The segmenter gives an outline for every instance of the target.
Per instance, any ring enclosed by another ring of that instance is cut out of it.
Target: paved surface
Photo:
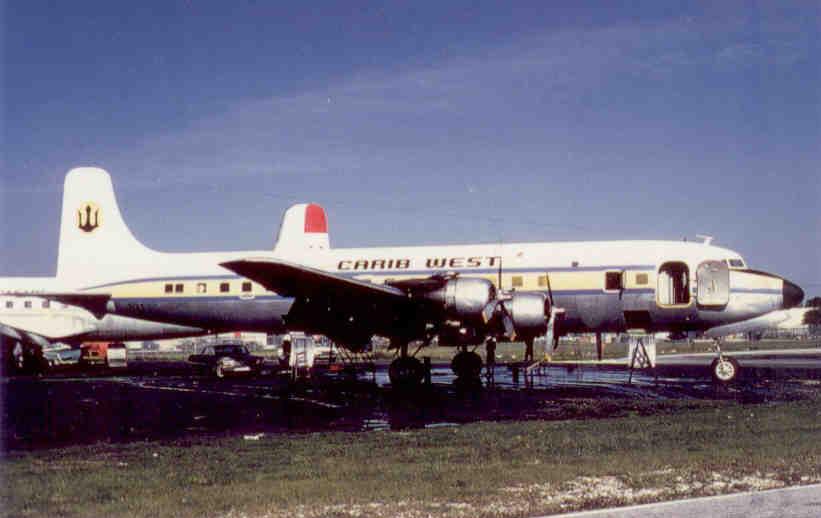
[[[609,518],[636,517],[640,518],[663,517],[714,517],[739,518],[754,517],[758,518],[775,517],[816,518],[821,515],[821,484],[746,493],[699,498],[653,504],[560,515],[564,517],[583,518]]]
[[[747,351],[727,352],[725,355],[736,359],[741,367],[784,369],[821,369],[821,349],[814,348],[810,349]],[[716,356],[714,353],[697,353],[693,354],[660,355],[657,359],[659,365],[709,365]]]
[[[520,368],[517,376],[506,366],[497,366],[494,383],[483,377],[483,385],[456,383],[447,363],[432,365],[432,385],[409,394],[395,393],[388,385],[387,364],[378,364],[374,373],[362,373],[357,380],[336,376],[291,385],[287,376],[272,373],[258,377],[220,380],[196,374],[186,361],[132,361],[127,369],[59,370],[46,376],[19,376],[0,379],[0,451],[47,448],[104,441],[113,442],[162,439],[197,434],[279,433],[304,431],[401,429],[461,424],[478,420],[565,419],[616,417],[633,411],[645,414],[668,411],[686,400],[730,400],[748,404],[801,398],[804,391],[817,391],[821,369],[751,368],[747,361],[776,361],[821,362],[817,349],[796,352],[772,351],[737,356],[742,363],[741,380],[728,388],[711,385],[707,368],[712,355],[683,355],[681,360],[695,363],[634,372],[631,385],[627,383],[629,373],[624,366],[550,365],[526,372]]]

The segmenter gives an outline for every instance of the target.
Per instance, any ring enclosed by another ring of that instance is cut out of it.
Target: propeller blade
[[[512,319],[509,314],[505,313],[503,317],[503,323],[505,331],[505,335],[508,336],[511,341],[515,341],[516,337],[515,327]]]
[[[515,341],[516,335],[515,327],[513,319],[509,309],[508,308],[506,303],[508,299],[502,299],[499,303],[499,308],[501,309],[502,317],[502,323],[504,327],[505,334],[511,341]]]
[[[482,311],[482,316],[484,324],[487,324],[494,316],[497,310],[499,302],[498,300],[493,300],[486,305]]]

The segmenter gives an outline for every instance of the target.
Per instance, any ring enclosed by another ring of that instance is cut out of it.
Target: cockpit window
[[[744,261],[741,259],[728,259],[727,262],[730,267],[735,268],[744,268],[745,266]]]

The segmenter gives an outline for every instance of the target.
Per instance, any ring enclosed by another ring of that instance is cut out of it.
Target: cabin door
[[[699,266],[696,273],[697,287],[697,303],[699,308],[716,309],[722,308],[728,304],[729,300],[729,269],[727,265],[724,261],[704,261]]]

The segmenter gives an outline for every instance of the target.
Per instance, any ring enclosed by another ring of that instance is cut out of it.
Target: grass
[[[479,423],[457,427],[397,432],[329,433],[267,436],[255,441],[237,437],[200,438],[158,443],[107,444],[7,455],[1,462],[3,481],[0,491],[0,510],[7,516],[292,516],[298,514],[309,516],[520,516],[587,508],[821,480],[821,397],[807,400],[761,405],[718,403],[712,407],[646,417],[634,415],[616,419]]]

